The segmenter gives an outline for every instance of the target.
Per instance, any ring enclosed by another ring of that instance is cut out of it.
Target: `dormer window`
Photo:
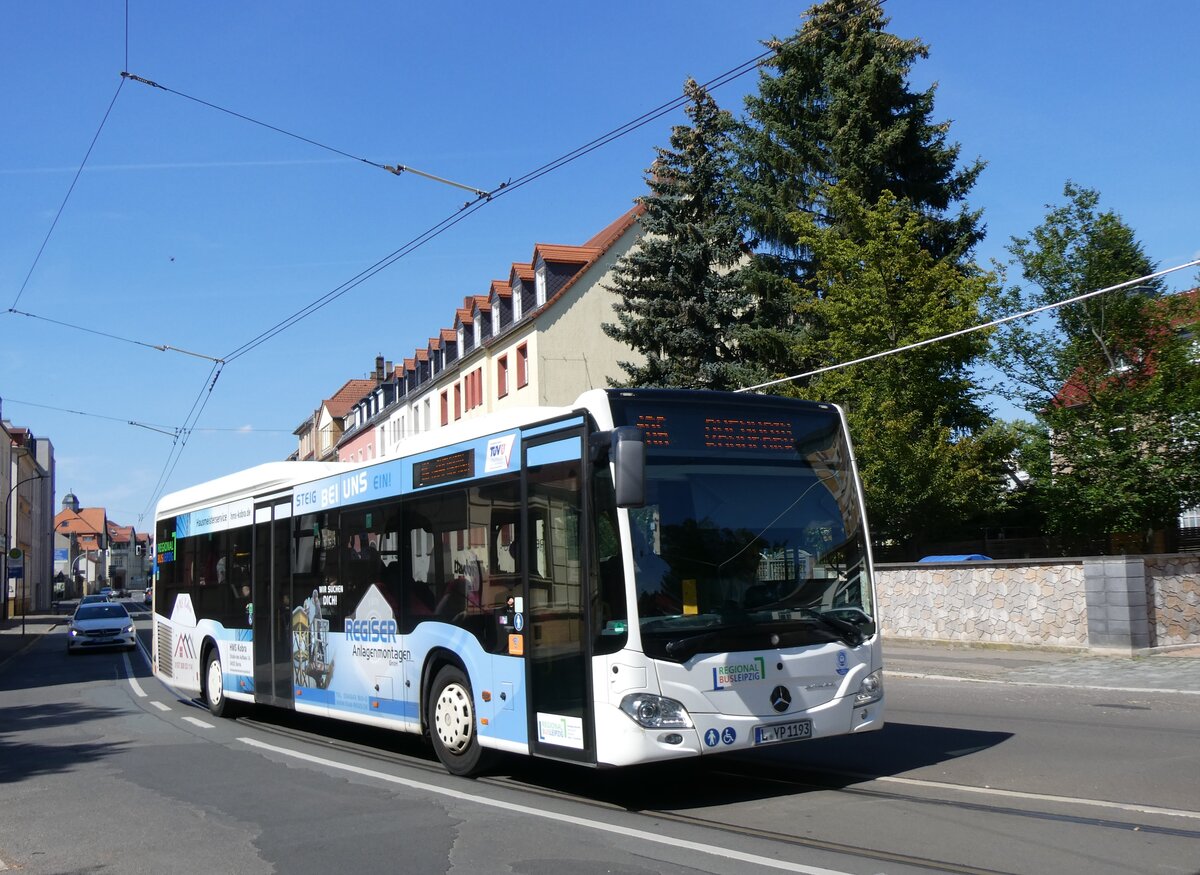
[[[536,271],[535,280],[535,299],[537,307],[541,307],[546,303],[547,297],[547,288],[546,277],[547,271],[545,262],[539,260]]]
[[[481,342],[481,323],[480,314],[477,309],[473,315],[473,343],[476,348],[480,346]]]
[[[458,348],[460,351],[465,349],[464,345],[465,335],[464,327],[460,324],[457,329],[457,340]]]
[[[492,336],[498,336],[500,332],[500,298],[494,295],[491,304],[492,307],[491,314]]]
[[[512,294],[513,322],[515,323],[521,320],[522,316],[522,305],[521,298],[522,288],[521,283],[518,281],[513,283],[512,288]]]

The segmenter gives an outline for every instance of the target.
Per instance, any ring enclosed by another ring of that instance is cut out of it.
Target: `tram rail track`
[[[821,792],[929,806],[943,806],[985,814],[1034,819],[1200,840],[1200,830],[1167,826],[1145,821],[1102,817],[954,798],[952,789],[940,784],[930,787],[937,792],[905,792],[860,784],[872,780],[872,776],[785,769],[773,764],[769,775],[752,764],[740,763],[736,772],[726,765],[706,771],[706,777],[736,782],[740,793],[747,793],[749,779],[775,796],[790,789],[796,793]],[[512,775],[487,775],[476,780],[479,784],[608,811],[632,814],[705,830],[791,846],[958,875],[1017,875],[1011,872],[966,863],[738,824],[664,808],[649,808],[623,801],[620,793],[591,793],[553,784],[519,769]],[[446,774],[440,764],[415,753],[408,753],[253,718],[243,716],[237,721],[269,734],[442,777]],[[580,768],[580,776],[606,776],[606,785],[618,780],[616,772],[593,772]],[[415,748],[420,744],[416,736],[401,736]]]

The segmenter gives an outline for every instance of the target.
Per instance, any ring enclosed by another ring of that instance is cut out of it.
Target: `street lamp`
[[[3,573],[0,577],[3,588],[2,600],[0,598],[0,620],[8,621],[9,617],[8,584],[8,552],[11,547],[12,540],[10,506],[12,497],[17,488],[24,484],[43,478],[45,474],[39,473],[19,481],[11,487],[6,498],[4,519],[6,528],[5,549],[3,553]]]

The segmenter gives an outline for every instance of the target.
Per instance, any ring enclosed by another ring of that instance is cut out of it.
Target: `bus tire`
[[[432,743],[439,760],[451,774],[466,777],[478,775],[487,764],[486,753],[479,743],[478,728],[470,682],[464,672],[456,665],[445,665],[438,671],[431,686],[427,710],[427,722]]]
[[[210,651],[206,660],[204,678],[204,695],[205,701],[211,713],[218,718],[235,716],[235,706],[224,693],[223,684],[223,670],[218,649],[214,646]]]

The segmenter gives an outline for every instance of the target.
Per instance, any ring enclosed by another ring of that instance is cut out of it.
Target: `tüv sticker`
[[[515,441],[515,435],[511,434],[491,439],[488,444],[485,465],[485,472],[505,471],[509,468],[513,446]]]

